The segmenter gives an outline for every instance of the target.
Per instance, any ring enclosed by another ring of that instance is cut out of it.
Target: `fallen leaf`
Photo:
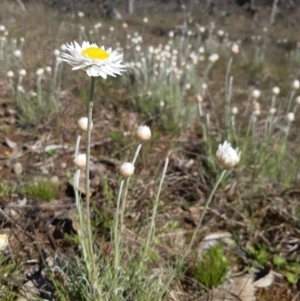
[[[17,143],[13,141],[6,137],[5,138],[5,142],[8,147],[12,149],[16,148],[17,144]]]
[[[261,278],[254,282],[253,283],[254,287],[257,288],[264,288],[270,286],[274,281],[274,274],[272,270],[270,270],[270,272],[265,276]]]

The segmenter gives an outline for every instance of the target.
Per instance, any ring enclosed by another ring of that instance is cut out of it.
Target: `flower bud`
[[[219,58],[219,55],[217,54],[213,54],[209,56],[209,60],[211,63],[215,63]]]
[[[14,56],[18,58],[20,58],[22,54],[22,52],[18,49],[17,48],[14,52]]]
[[[151,131],[149,127],[145,125],[143,126],[139,126],[138,130],[137,131],[137,136],[139,140],[144,141],[148,141],[151,137]]]
[[[231,47],[231,53],[237,55],[239,52],[239,48],[238,44],[233,44]]]
[[[252,92],[252,96],[254,99],[258,99],[261,94],[260,90],[256,89],[255,88]]]
[[[223,168],[228,169],[232,168],[238,164],[240,160],[240,157],[241,153],[237,147],[237,149],[233,149],[231,146],[231,144],[226,141],[224,143],[219,145],[218,152],[217,150],[216,157],[218,162]]]
[[[232,114],[235,115],[238,113],[238,108],[237,107],[233,107],[232,110]]]
[[[10,71],[7,72],[7,77],[9,78],[13,78],[14,76],[14,72],[10,70]]]
[[[300,84],[299,80],[294,80],[293,85],[292,83],[292,87],[295,91],[296,90],[300,88]]]
[[[54,56],[59,56],[60,55],[60,51],[57,49],[56,48],[53,52]]]
[[[86,132],[88,129],[88,118],[86,117],[82,117],[78,120],[77,124],[78,126],[81,130]],[[93,127],[93,123],[91,123],[91,130]]]
[[[297,96],[295,100],[298,105],[300,104],[300,96]]]
[[[254,101],[253,104],[253,111],[255,115],[260,115],[260,103],[256,101]]]
[[[39,68],[36,72],[37,77],[38,76],[42,76],[44,73],[44,69],[43,68]]]
[[[277,110],[275,109],[277,108],[271,108],[270,110],[270,114],[273,115],[275,114]]]
[[[123,177],[131,177],[134,173],[134,169],[135,169],[134,165],[130,162],[126,162],[122,164],[120,168],[120,172]]]
[[[26,74],[27,74],[25,69],[21,69],[19,72],[19,75],[22,76],[26,76]]]
[[[274,95],[278,95],[280,92],[280,88],[278,87],[273,87],[272,91]]]
[[[86,166],[86,154],[78,154],[73,161],[76,167],[79,168],[85,168]]]
[[[9,243],[8,240],[8,236],[5,234],[0,234],[0,251],[5,251],[7,248]]]
[[[287,119],[289,122],[293,122],[295,119],[295,114],[292,112],[291,112],[287,114]]]
[[[196,97],[196,102],[198,103],[202,103],[203,101],[203,97],[201,95],[197,94]]]

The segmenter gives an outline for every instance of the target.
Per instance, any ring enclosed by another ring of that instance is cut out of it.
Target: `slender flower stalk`
[[[169,162],[169,158],[167,157],[165,161],[165,163],[162,175],[159,186],[158,191],[156,195],[155,201],[153,205],[153,209],[151,221],[150,229],[148,233],[147,241],[145,247],[144,252],[146,252],[153,237],[155,232],[155,220],[158,204],[162,187],[164,181],[168,166]]]
[[[229,128],[230,118],[230,101],[231,97],[232,81],[230,86],[229,77],[230,71],[233,60],[233,56],[231,56],[228,62],[226,73],[225,82],[225,127],[227,132]],[[228,137],[227,138],[228,140]]]
[[[91,139],[92,119],[93,107],[94,103],[93,101],[95,84],[95,80],[96,78],[92,76],[91,79],[90,93],[89,97],[88,112],[88,124],[87,135],[86,158],[86,193],[86,205],[87,225],[89,250],[89,254],[92,255],[93,253],[93,242],[91,225],[90,206],[90,180],[89,176],[90,166],[90,151]],[[97,278],[95,258],[94,256],[91,256],[91,269],[94,280]]]

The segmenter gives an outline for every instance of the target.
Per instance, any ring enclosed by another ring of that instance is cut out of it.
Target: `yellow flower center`
[[[97,47],[90,47],[81,51],[81,54],[84,56],[86,56],[91,59],[96,60],[105,60],[109,58],[109,53],[102,49]]]

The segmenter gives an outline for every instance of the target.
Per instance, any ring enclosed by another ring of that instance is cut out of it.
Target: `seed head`
[[[134,173],[134,169],[135,169],[134,165],[130,162],[125,162],[121,165],[120,170],[120,172],[123,177],[131,177]]]

